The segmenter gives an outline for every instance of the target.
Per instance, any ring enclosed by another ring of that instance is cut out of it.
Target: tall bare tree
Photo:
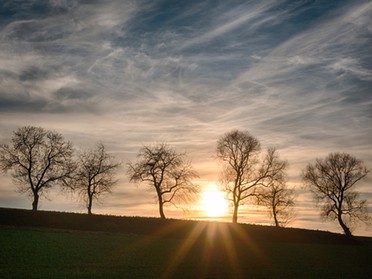
[[[75,167],[72,158],[73,149],[71,143],[64,140],[61,134],[51,131],[45,130],[40,127],[26,126],[15,131],[10,145],[4,144],[0,145],[0,163],[1,169],[5,172],[11,169],[14,182],[19,185],[18,190],[22,193],[28,193],[33,197],[32,210],[37,211],[40,197],[46,194],[47,190],[58,184],[64,184],[70,177]]]
[[[269,214],[273,219],[276,227],[285,226],[291,221],[292,221],[294,216],[293,207],[295,205],[295,201],[294,190],[287,187],[285,181],[274,181],[269,183],[266,187],[261,187],[258,192],[257,199],[257,204],[265,206],[269,209]]]
[[[140,150],[137,156],[137,161],[128,164],[128,174],[132,182],[144,182],[155,189],[157,196],[160,216],[162,219],[166,219],[163,206],[168,203],[175,204],[179,202],[189,202],[198,191],[198,187],[191,180],[199,176],[186,159],[185,154],[178,153],[166,144],[162,143],[154,146],[143,146]]]
[[[346,153],[331,153],[324,159],[318,159],[312,164],[308,164],[302,175],[305,185],[314,195],[318,203],[322,205],[321,216],[327,219],[337,220],[344,232],[346,236],[352,236],[351,227],[353,221],[368,221],[369,219],[367,208],[367,200],[362,200],[358,198],[358,193],[353,191],[357,183],[365,178],[369,171],[363,164],[362,161]]]
[[[88,214],[92,214],[93,200],[99,200],[100,196],[107,193],[111,193],[111,189],[117,181],[114,179],[115,171],[120,167],[120,163],[115,161],[113,156],[110,155],[106,152],[103,144],[98,144],[95,150],[86,151],[80,154],[77,164],[77,169],[74,176],[73,190],[78,192],[80,200],[85,202],[88,212]]]
[[[266,185],[268,181],[274,181],[281,178],[286,166],[286,162],[279,160],[275,149],[268,149],[266,156],[262,159],[260,158],[261,148],[259,141],[247,131],[234,130],[227,133],[218,140],[217,147],[217,156],[224,164],[224,169],[222,175],[222,183],[228,198],[233,206],[233,213],[232,222],[237,224],[239,206],[251,197],[256,197],[257,187]]]

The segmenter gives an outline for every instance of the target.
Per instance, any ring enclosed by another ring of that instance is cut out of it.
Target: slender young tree
[[[74,178],[73,190],[78,192],[80,200],[85,203],[89,214],[92,214],[92,208],[94,200],[98,201],[103,194],[111,193],[112,188],[117,181],[114,179],[115,171],[120,167],[120,163],[115,161],[113,156],[110,155],[106,152],[103,144],[98,144],[95,150],[86,151],[80,154],[77,164],[77,169]]]
[[[287,187],[285,181],[274,181],[265,187],[261,187],[258,192],[257,199],[257,204],[265,206],[269,209],[269,215],[274,221],[275,227],[285,226],[291,221],[293,220],[294,213],[292,209],[295,204],[294,190]]]
[[[132,162],[128,164],[128,174],[131,182],[145,182],[156,191],[158,202],[160,218],[165,219],[166,217],[164,211],[164,205],[168,203],[175,205],[180,202],[189,202],[198,192],[198,188],[191,180],[199,176],[186,159],[185,154],[178,153],[166,144],[162,143],[154,146],[143,146],[138,153],[136,162]]]
[[[358,198],[358,193],[354,191],[357,183],[366,177],[369,171],[363,164],[362,161],[346,153],[331,153],[324,159],[316,159],[315,163],[308,164],[302,175],[305,185],[313,194],[315,198],[321,206],[321,216],[327,219],[337,220],[344,232],[346,236],[352,237],[351,227],[352,223],[359,220],[366,222],[370,220],[367,209],[367,200],[362,200]]]
[[[73,149],[71,143],[64,140],[61,134],[51,131],[45,130],[40,127],[26,126],[15,131],[10,145],[4,144],[0,146],[0,167],[5,172],[11,169],[14,182],[19,185],[18,190],[22,193],[27,193],[33,198],[32,209],[37,212],[40,197],[46,194],[47,190],[57,185],[61,185],[66,184],[75,168],[72,158]]]
[[[237,224],[239,207],[250,198],[257,196],[257,187],[266,185],[268,181],[274,181],[281,178],[286,166],[286,162],[279,160],[275,149],[268,149],[264,159],[260,159],[261,149],[260,142],[247,131],[234,130],[219,138],[217,145],[217,157],[224,163],[224,169],[221,177],[223,188],[233,206],[233,213],[232,222]]]

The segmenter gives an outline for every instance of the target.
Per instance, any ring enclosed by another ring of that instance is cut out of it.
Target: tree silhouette
[[[232,222],[237,224],[239,206],[250,198],[257,195],[257,187],[266,185],[270,181],[274,181],[281,178],[286,166],[286,161],[280,161],[276,155],[276,149],[268,149],[265,157],[260,159],[261,148],[258,140],[246,131],[233,130],[220,138],[217,144],[217,156],[224,164],[224,169],[221,177],[223,188],[233,206],[233,213]]]
[[[78,192],[80,200],[84,201],[88,210],[88,214],[92,214],[93,200],[99,200],[100,196],[106,193],[111,193],[111,189],[117,181],[114,178],[115,171],[120,167],[120,163],[114,161],[114,158],[106,152],[103,144],[98,144],[95,150],[87,151],[81,153],[78,159],[77,165],[77,169],[74,176],[74,181],[72,186],[73,190]]]
[[[20,128],[14,132],[11,145],[4,144],[0,146],[0,163],[1,169],[5,172],[11,169],[14,182],[19,185],[18,190],[22,193],[29,193],[33,198],[32,209],[37,212],[40,196],[45,195],[47,190],[58,184],[66,184],[71,175],[74,170],[75,166],[72,160],[72,155],[73,151],[71,143],[64,140],[61,134],[46,130],[40,127],[27,126]]]
[[[322,206],[321,215],[325,218],[338,221],[346,236],[352,236],[351,229],[352,222],[357,220],[364,221],[369,221],[367,209],[367,201],[358,199],[358,193],[353,191],[357,182],[365,178],[369,171],[363,164],[362,161],[346,153],[331,153],[324,159],[318,159],[312,164],[308,164],[302,175],[306,187],[313,193],[315,198]]]
[[[137,155],[138,161],[128,164],[128,174],[132,182],[145,182],[155,189],[157,195],[160,217],[165,220],[164,208],[163,208],[166,203],[176,204],[179,202],[188,202],[198,191],[198,187],[192,183],[192,179],[198,177],[197,173],[193,169],[188,161],[186,161],[186,155],[178,153],[166,144],[162,143],[154,146],[143,146]]]
[[[276,227],[283,226],[287,225],[293,218],[293,213],[292,208],[295,204],[294,199],[294,190],[287,187],[285,181],[274,181],[269,183],[266,187],[262,187],[258,190],[257,199],[257,204],[265,206],[269,209],[269,214],[273,219]]]

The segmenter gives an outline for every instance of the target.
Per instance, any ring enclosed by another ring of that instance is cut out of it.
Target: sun
[[[218,190],[216,185],[215,187],[215,185],[208,187],[208,188],[202,195],[202,208],[206,216],[211,217],[220,217],[225,216],[228,208],[228,204],[226,199],[224,193]]]

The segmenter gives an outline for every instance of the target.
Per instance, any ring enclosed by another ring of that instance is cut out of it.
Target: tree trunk
[[[158,190],[157,192],[158,196],[159,210],[160,215],[161,219],[166,219],[166,215],[165,217],[163,206],[164,204],[163,202],[161,193]]]
[[[344,232],[347,237],[352,237],[352,234],[350,230],[343,221],[342,218],[342,216],[340,212],[339,211],[337,218],[338,216],[338,221]]]
[[[93,196],[89,195],[88,198],[88,206],[87,204],[88,214],[90,215],[92,214],[92,210]]]
[[[280,227],[277,217],[277,213],[275,207],[273,207],[273,216],[275,224],[276,227]]]
[[[34,195],[34,199],[32,205],[32,209],[33,211],[37,211],[38,208],[39,196],[37,192],[34,192],[33,195]]]
[[[239,205],[237,202],[235,205],[234,203],[234,208],[232,220],[232,223],[237,224],[238,216],[238,209]]]
[[[166,219],[166,217],[164,213],[163,207],[163,203],[160,203],[159,201],[159,211],[161,219]]]

